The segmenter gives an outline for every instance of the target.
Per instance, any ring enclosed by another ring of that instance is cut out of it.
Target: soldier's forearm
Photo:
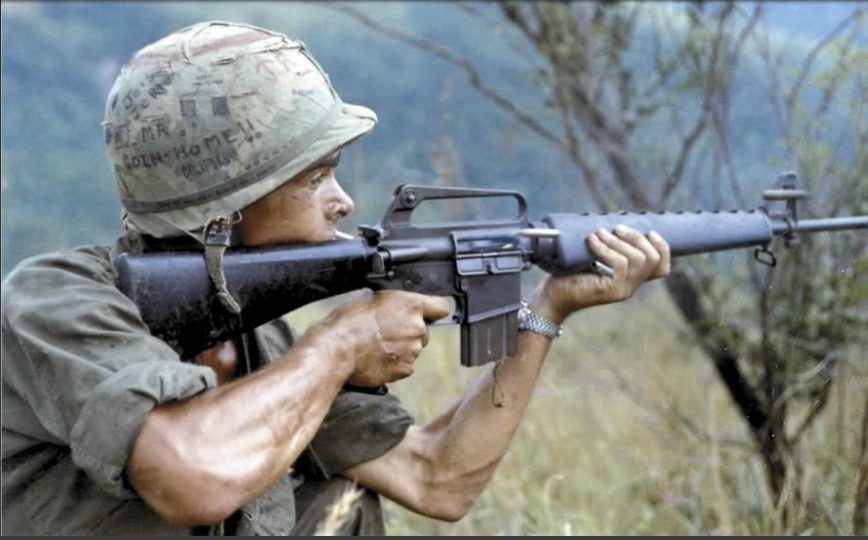
[[[426,426],[410,430],[400,444],[382,456],[346,471],[347,476],[414,511],[433,518],[454,521],[464,516],[484,489],[510,445],[518,424],[529,401],[550,343],[549,338],[523,331],[519,336],[518,354],[495,365],[486,366],[476,381],[456,404]]]
[[[267,490],[284,475],[315,434],[349,371],[329,348],[303,341],[275,364],[242,379],[207,391],[184,401],[160,405],[149,414],[135,443],[127,465],[127,475],[132,485],[147,503],[170,522],[185,525],[216,523]]]

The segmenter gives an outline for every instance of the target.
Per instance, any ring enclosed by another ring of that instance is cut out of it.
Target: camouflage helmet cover
[[[263,197],[315,163],[370,130],[378,120],[373,110],[343,103],[325,73],[301,43],[282,34],[248,25],[211,21],[184,28],[136,52],[123,67],[109,95],[104,118],[105,139],[126,214],[125,226],[160,237],[175,236],[185,231],[201,239],[201,231],[214,218],[228,216]]]

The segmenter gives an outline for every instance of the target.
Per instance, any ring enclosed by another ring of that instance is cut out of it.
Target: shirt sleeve
[[[348,386],[339,393],[319,430],[309,445],[307,453],[311,460],[327,477],[340,474],[348,468],[381,456],[400,442],[415,419],[403,406],[398,398],[384,386],[367,389]]]
[[[91,253],[68,252],[34,259],[15,270],[3,284],[2,343],[2,376],[7,385],[25,401],[36,420],[29,422],[4,419],[4,426],[30,438],[70,447],[73,461],[110,495],[123,498],[135,497],[135,493],[125,484],[123,472],[130,451],[148,413],[159,404],[189,397],[217,385],[216,376],[210,368],[183,362],[167,344],[151,335],[142,321],[134,304],[116,288],[107,253],[104,259]]]

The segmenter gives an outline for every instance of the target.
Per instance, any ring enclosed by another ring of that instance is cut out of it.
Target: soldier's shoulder
[[[9,300],[14,296],[61,294],[64,286],[88,280],[108,284],[114,283],[114,272],[112,267],[110,246],[98,245],[86,245],[66,250],[44,253],[27,258],[14,267],[2,284],[3,309],[9,308]]]

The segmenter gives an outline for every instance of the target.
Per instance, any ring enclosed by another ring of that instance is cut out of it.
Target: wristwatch
[[[529,308],[527,302],[523,300],[520,308],[518,312],[518,330],[528,330],[552,339],[560,336],[563,331],[561,327],[548,319],[532,312]]]

